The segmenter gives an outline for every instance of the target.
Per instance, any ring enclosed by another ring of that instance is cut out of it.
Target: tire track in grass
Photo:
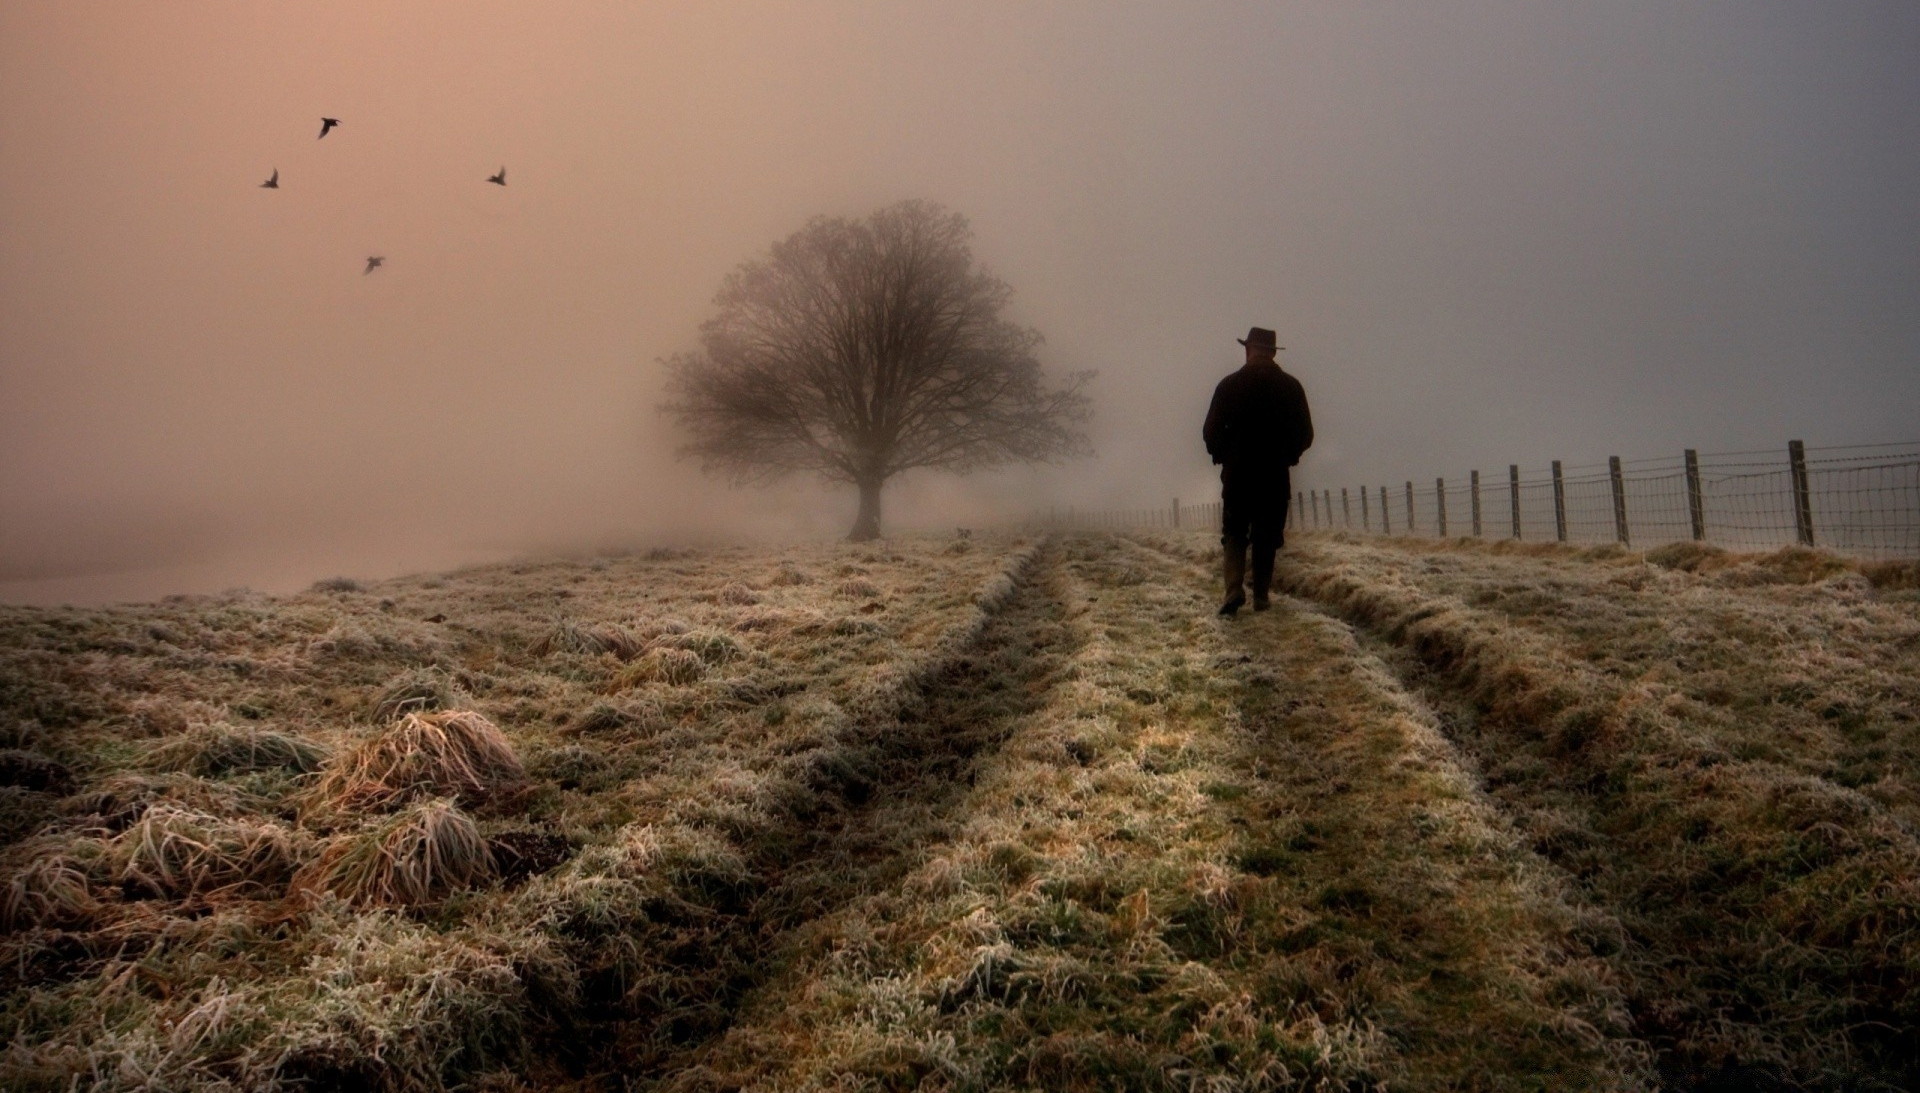
[[[1331,961],[1339,984],[1320,988],[1356,994],[1401,1052],[1393,1088],[1624,1089],[1644,1087],[1650,1076],[1649,1051],[1632,1036],[1620,979],[1603,955],[1619,945],[1619,923],[1577,899],[1569,878],[1529,848],[1417,694],[1409,692],[1352,628],[1297,599],[1278,597],[1273,610],[1217,624],[1224,662],[1239,682],[1238,780],[1231,801],[1244,834],[1239,856],[1245,867],[1275,876],[1316,917],[1295,941]],[[1133,548],[1168,560],[1191,593],[1192,611],[1207,612],[1215,599],[1213,568],[1147,542]]]
[[[1058,621],[1062,605],[1048,592],[1046,543],[1021,555],[1003,578],[988,582],[977,614],[942,637],[928,656],[890,671],[852,704],[852,714],[831,745],[789,758],[783,765],[788,788],[770,791],[782,804],[764,829],[737,841],[738,864],[715,907],[728,920],[716,936],[677,956],[696,976],[703,970],[722,983],[703,1003],[643,1011],[614,1029],[601,1082],[642,1089],[686,1082],[689,1060],[735,1025],[741,1004],[814,940],[809,924],[862,894],[892,883],[916,866],[958,822],[954,806],[963,797],[978,762],[1004,739],[1009,725],[1037,702],[1038,681],[1068,650]]]
[[[1863,794],[1779,764],[1751,759],[1726,746],[1687,697],[1657,681],[1615,679],[1562,646],[1549,632],[1525,632],[1488,613],[1342,555],[1329,540],[1283,562],[1275,577],[1285,588],[1324,604],[1391,646],[1401,674],[1444,713],[1449,734],[1486,766],[1490,788],[1541,852],[1579,878],[1588,896],[1622,922],[1626,943],[1613,961],[1624,973],[1637,1032],[1656,1047],[1665,1084],[1674,1089],[1900,1090],[1920,1084],[1920,846],[1913,833]],[[1205,549],[1190,540],[1176,545],[1197,556]]]
[[[1475,826],[1480,806],[1405,740],[1384,749],[1359,726],[1346,725],[1359,744],[1330,750],[1332,767],[1308,754],[1324,742],[1266,723],[1256,691],[1283,692],[1305,722],[1332,723],[1337,705],[1360,717],[1399,714],[1376,669],[1347,694],[1353,650],[1336,639],[1345,629],[1323,618],[1287,638],[1311,638],[1288,683],[1215,621],[1192,570],[1105,537],[1068,539],[1056,577],[1071,653],[1038,678],[1035,707],[1015,714],[1005,745],[979,757],[974,784],[951,807],[958,827],[908,874],[808,923],[779,976],[744,1007],[742,1020],[671,1083],[679,1090],[876,1088],[1101,1090],[1630,1089],[1640,1086],[1634,1046],[1609,1034],[1620,1018],[1602,966],[1566,942],[1572,911],[1545,898],[1511,839]],[[1416,907],[1381,875],[1404,866],[1418,872]],[[1341,781],[1364,808],[1315,799],[1313,785]],[[1430,906],[1439,884],[1476,914]],[[1424,778],[1444,792],[1405,793]],[[1372,840],[1403,837],[1404,854]]]

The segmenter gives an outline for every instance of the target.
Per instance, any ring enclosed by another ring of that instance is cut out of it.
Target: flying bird
[[[488,177],[486,181],[502,186],[506,186],[506,174],[504,166],[497,173]]]
[[[332,128],[340,124],[338,119],[327,117],[323,117],[321,130],[319,134],[319,138],[324,138]]]
[[[363,276],[370,273],[375,269],[381,266],[385,261],[384,256],[369,256],[367,259],[367,264],[363,272]]]
[[[261,188],[279,188],[277,167],[275,168],[270,178],[264,182],[260,184]]]

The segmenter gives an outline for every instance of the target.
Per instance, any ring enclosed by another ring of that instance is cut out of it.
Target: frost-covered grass
[[[1645,1050],[1627,1036],[1623,997],[1583,934],[1618,930],[1601,915],[1574,907],[1555,872],[1531,853],[1461,769],[1424,711],[1330,619],[1278,614],[1235,630],[1213,619],[1207,580],[1187,565],[1105,538],[1068,540],[1037,601],[1000,621],[1009,631],[987,642],[999,658],[931,718],[994,726],[1005,742],[971,763],[964,793],[884,801],[874,824],[909,836],[888,855],[912,864],[796,929],[773,961],[780,972],[752,996],[729,1033],[675,1060],[663,1088],[781,1090],[864,1088],[1133,1090],[1642,1088],[1647,1071]],[[982,707],[981,690],[1024,695],[1024,700]]]
[[[1404,674],[1431,694],[1458,745],[1481,766],[1490,789],[1539,851],[1578,879],[1586,895],[1621,921],[1626,943],[1615,962],[1627,978],[1639,1033],[1659,1048],[1671,1078],[1684,1085],[1687,1073],[1774,1074],[1809,1083],[1909,1084],[1920,1076],[1920,854],[1913,772],[1920,757],[1920,602],[1897,566],[1862,567],[1804,549],[1740,556],[1688,547],[1647,552],[1452,542],[1444,545],[1307,535],[1290,552],[1279,577],[1290,590],[1327,606],[1389,645]],[[1183,549],[1204,556],[1209,545],[1192,536]]]
[[[329,580],[293,597],[241,594],[99,610],[0,609],[0,1086],[27,1089],[653,1089],[1624,1090],[1777,1077],[1870,1090],[1914,1076],[1917,881],[1912,770],[1920,593],[1898,567],[1867,572],[1826,556],[1521,548],[1304,537],[1286,554],[1275,611],[1218,620],[1211,536],[1163,534],[725,550],[508,565],[384,582]]]
[[[0,1084],[10,1088],[436,1089],[517,1074],[542,1086],[582,1083],[630,1044],[695,1035],[728,1000],[759,936],[746,908],[787,833],[857,796],[871,728],[968,643],[1032,555],[1020,541],[901,542],[879,547],[821,545],[518,564],[384,582],[328,581],[295,596],[222,595],[95,610],[0,608],[0,837]]]

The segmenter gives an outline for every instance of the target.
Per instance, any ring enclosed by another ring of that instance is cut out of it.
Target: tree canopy
[[[718,312],[700,328],[700,348],[670,357],[670,412],[692,436],[682,451],[738,482],[765,481],[799,470],[858,486],[861,505],[850,538],[867,540],[880,534],[880,489],[891,477],[920,467],[964,471],[1018,462],[1047,462],[1090,452],[1082,426],[1091,412],[1085,389],[1093,373],[1077,372],[1050,386],[1035,355],[1042,335],[1000,316],[1013,292],[1003,280],[975,266],[965,217],[917,199],[889,206],[861,220],[820,217],[728,275],[714,300]]]

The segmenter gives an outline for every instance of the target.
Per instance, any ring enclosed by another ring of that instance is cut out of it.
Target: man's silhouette
[[[1225,595],[1219,614],[1231,617],[1246,603],[1245,583],[1248,547],[1252,548],[1253,607],[1256,611],[1267,610],[1275,553],[1282,544],[1291,494],[1290,469],[1313,441],[1313,429],[1302,384],[1277,366],[1277,340],[1273,330],[1255,327],[1240,342],[1245,348],[1245,365],[1217,384],[1202,432],[1211,460],[1221,467]]]

